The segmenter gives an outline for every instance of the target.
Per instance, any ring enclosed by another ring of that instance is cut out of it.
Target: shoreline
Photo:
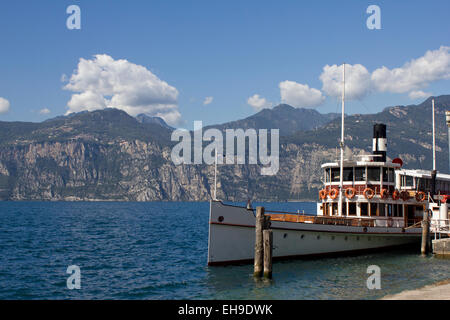
[[[450,300],[450,279],[439,281],[439,282],[416,289],[412,290],[406,290],[396,294],[386,295],[379,300]]]

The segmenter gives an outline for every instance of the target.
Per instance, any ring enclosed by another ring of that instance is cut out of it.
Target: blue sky
[[[256,94],[270,107],[282,102],[280,84],[287,80],[292,84],[285,93],[285,102],[298,101],[299,108],[303,102],[294,90],[304,88],[307,95],[313,87],[320,96],[309,105],[323,113],[340,111],[338,98],[328,95],[320,78],[325,65],[361,65],[363,79],[384,66],[389,70],[404,67],[407,62],[424,57],[427,51],[437,52],[442,47],[450,47],[450,1],[284,1],[233,1],[198,0],[186,1],[74,1],[18,1],[0,3],[0,95],[10,103],[9,112],[0,115],[0,120],[36,122],[67,113],[72,96],[91,90],[79,68],[80,57],[96,65],[95,55],[108,55],[110,65],[123,58],[129,62],[124,68],[145,67],[140,82],[155,76],[157,86],[170,86],[150,94],[137,91],[131,94],[124,91],[137,79],[117,80],[112,73],[108,78],[120,82],[113,92],[92,89],[109,101],[117,100],[116,104],[139,100],[139,104],[149,104],[149,113],[177,112],[176,125],[191,128],[194,120],[203,120],[204,124],[220,123],[246,117],[256,112],[256,108],[249,105],[248,99]],[[427,81],[417,81],[405,89],[388,88],[394,73],[384,74],[376,89],[370,82],[346,104],[347,113],[375,113],[387,106],[414,104],[425,100],[421,92],[435,95],[449,94],[450,79],[436,70]],[[66,8],[74,3],[81,8],[81,30],[68,30]],[[373,3],[381,8],[381,30],[368,30],[366,8]],[[84,96],[71,102],[72,110],[79,110],[91,102]],[[76,72],[81,74],[67,89],[68,79]],[[440,57],[446,59],[449,50],[444,49]],[[204,106],[205,97],[212,97],[212,102]],[[381,82],[387,83],[386,88],[380,89]],[[449,65],[442,61],[443,69]],[[306,87],[295,87],[296,83]],[[152,107],[158,101],[158,107]]]

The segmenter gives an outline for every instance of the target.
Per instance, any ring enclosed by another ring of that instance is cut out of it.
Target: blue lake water
[[[292,260],[273,263],[273,281],[253,280],[253,265],[218,267],[207,267],[207,254],[209,203],[153,202],[147,203],[125,202],[0,202],[0,299],[374,299],[408,289],[418,288],[450,277],[450,261],[431,257],[424,258],[419,255],[420,248],[409,250],[399,250],[349,257],[302,260]],[[315,212],[315,203],[265,203],[266,208],[281,210]],[[367,290],[366,281],[369,276],[366,272],[369,265],[378,265],[381,269],[381,290]],[[69,276],[66,272],[68,265],[78,265],[81,271],[81,289],[69,290],[65,284]]]

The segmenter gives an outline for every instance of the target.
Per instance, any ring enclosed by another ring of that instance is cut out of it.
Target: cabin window
[[[385,206],[384,204],[380,204],[379,207],[379,216],[385,216]]]
[[[416,189],[419,190],[424,190],[424,180],[421,178],[417,178],[416,181]],[[438,186],[439,186],[438,182],[437,185]],[[439,188],[438,189],[439,191]]]
[[[377,216],[377,203],[371,203],[370,206],[370,216]]]
[[[401,217],[403,216],[402,209],[402,205],[396,205],[398,204],[394,205],[393,206],[393,216],[396,217]]]
[[[401,186],[406,187],[413,187],[414,185],[414,180],[412,176],[407,176],[403,175],[401,179]]]
[[[389,181],[387,181],[393,183],[395,182],[395,178],[394,169],[389,169],[388,171]]]
[[[392,217],[392,204],[388,204],[387,206],[386,204],[386,213],[388,217]]]
[[[349,209],[348,207],[348,215],[355,216],[357,215],[357,210],[356,203],[354,202],[350,202],[348,205]]]
[[[342,214],[343,216],[347,215],[347,204],[345,201],[343,204],[342,210]]]
[[[361,214],[359,215],[363,216],[367,216],[369,215],[368,208],[368,203],[360,203]]]
[[[410,176],[406,176],[405,181],[405,185],[408,187],[413,187],[414,185],[414,178]]]
[[[347,181],[353,181],[353,168],[344,168],[343,171],[343,181],[349,182]]]
[[[332,215],[337,215],[338,213],[338,203],[332,203]]]
[[[325,180],[326,182],[330,182],[330,169],[325,169]]]
[[[429,179],[420,178],[416,178],[416,188],[417,190],[426,191],[426,192],[430,191],[431,184],[431,180]],[[444,183],[441,182],[440,185],[437,181],[436,187],[437,185],[437,190],[441,190],[441,191],[445,188]]]
[[[328,216],[329,214],[328,207],[328,203],[324,203],[323,206],[323,214],[324,216]]]
[[[380,168],[378,167],[368,167],[368,180],[371,181],[380,181]]]
[[[387,182],[391,183],[395,182],[394,179],[394,173],[393,169],[387,168],[383,168],[383,182]]]
[[[415,217],[423,217],[424,210],[423,206],[416,206],[415,209]],[[410,216],[408,211],[408,213],[408,219]]]
[[[383,182],[388,182],[388,168],[383,168]]]
[[[355,181],[366,181],[366,168],[364,167],[356,167],[355,170]]]
[[[414,217],[415,210],[415,206],[406,206],[406,215],[408,219]]]
[[[340,168],[331,168],[331,181],[334,182],[339,182],[340,180]]]

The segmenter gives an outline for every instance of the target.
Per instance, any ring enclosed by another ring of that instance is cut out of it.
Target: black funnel
[[[374,158],[374,161],[379,162],[386,162],[387,145],[386,130],[386,125],[384,124],[375,124],[373,128],[373,155],[378,155],[380,156]]]

